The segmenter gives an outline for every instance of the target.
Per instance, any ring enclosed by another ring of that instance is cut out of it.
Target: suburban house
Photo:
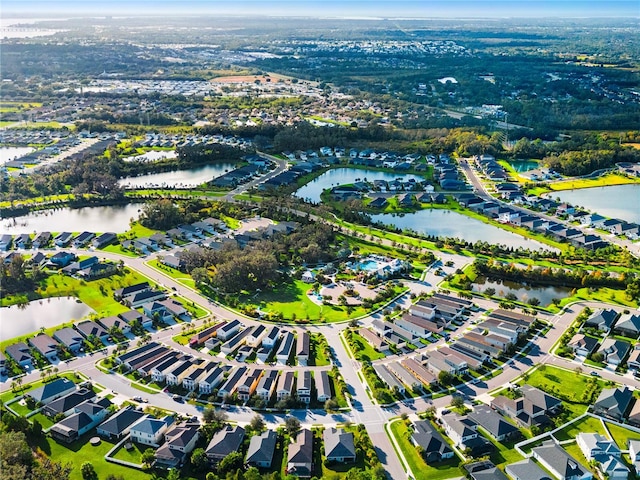
[[[97,320],[109,333],[114,329],[118,330],[126,335],[131,332],[131,327],[128,323],[117,316],[111,316],[103,318]]]
[[[99,324],[91,320],[87,320],[74,325],[75,329],[85,338],[95,337],[99,339],[103,342],[107,341],[110,333]]]
[[[427,420],[418,420],[413,425],[413,432],[411,439],[414,445],[421,448],[421,453],[426,462],[429,464],[451,458],[455,455],[453,450],[433,425]]]
[[[550,422],[550,416],[557,414],[562,407],[562,401],[537,388],[525,384],[520,389],[521,397],[514,399],[509,398],[501,395],[493,399],[490,406],[501,413],[510,417],[522,426],[527,427],[534,425],[546,424]]]
[[[272,430],[267,430],[261,434],[252,436],[250,442],[245,460],[245,464],[260,468],[271,468],[272,461],[276,446],[277,438],[276,432]]]
[[[489,460],[482,460],[463,465],[465,469],[468,473],[470,480],[509,480],[496,465]]]
[[[259,397],[266,402],[268,402],[276,388],[277,384],[278,370],[267,370],[261,377],[255,390],[255,394]]]
[[[256,368],[248,371],[246,375],[242,378],[238,384],[237,389],[239,399],[246,402],[252,396],[256,389],[260,378],[264,370]]]
[[[502,442],[520,435],[520,431],[499,414],[486,405],[479,405],[473,408],[475,409],[468,416],[473,420],[492,436],[497,441]]]
[[[139,323],[142,327],[147,328],[151,328],[153,325],[153,319],[141,313],[136,310],[131,309],[125,312],[118,314],[120,318],[130,325],[135,325],[133,324]]]
[[[315,373],[315,384],[317,392],[317,400],[320,402],[325,402],[331,398],[331,384],[328,372],[325,370],[323,370]]]
[[[5,351],[7,355],[13,359],[17,364],[24,368],[30,367],[32,366],[33,358],[29,347],[23,342],[17,342],[6,347]]]
[[[153,302],[159,301],[167,297],[164,292],[156,290],[143,290],[123,298],[122,303],[132,308],[138,308],[147,304],[153,304]]]
[[[297,385],[296,392],[298,399],[304,403],[309,404],[311,400],[311,386],[312,388],[311,372],[308,370],[298,371]]]
[[[295,475],[301,478],[311,478],[313,469],[313,435],[311,431],[307,429],[303,429],[297,433],[296,437],[288,447],[286,473]]]
[[[237,390],[239,384],[241,380],[245,375],[247,371],[247,367],[243,366],[232,371],[232,372],[227,378],[223,385],[219,388],[218,393],[218,397],[223,399],[227,396],[233,395]]]
[[[94,248],[102,248],[113,243],[117,241],[117,235],[111,232],[107,232],[100,235],[93,239],[92,244]]]
[[[83,336],[78,332],[72,328],[66,327],[56,331],[52,337],[67,347],[70,351],[75,352],[80,350],[84,341]]]
[[[51,337],[44,333],[38,335],[29,339],[28,343],[50,361],[53,361],[57,358],[59,343]]]
[[[622,453],[614,441],[596,433],[587,433],[581,432],[576,436],[576,441],[585,457],[589,462],[594,461],[597,463],[599,469],[605,477],[611,480],[627,480],[629,474],[629,470],[621,460]]]
[[[168,429],[165,434],[165,443],[155,451],[155,459],[154,466],[164,468],[174,468],[183,465],[186,455],[192,451],[200,437],[199,430],[200,424],[196,422],[183,422],[179,424],[175,424]]]
[[[327,461],[333,462],[344,463],[355,462],[356,458],[356,452],[354,444],[354,438],[353,433],[331,427],[332,428],[326,428],[323,433],[325,457],[326,457]]]
[[[591,480],[594,476],[574,458],[566,452],[563,448],[552,441],[548,441],[532,450],[532,456],[544,467],[560,480]]]
[[[279,364],[287,364],[291,355],[293,348],[294,341],[294,337],[293,333],[289,332],[284,332],[282,339],[276,353],[276,359]]]
[[[233,452],[239,451],[245,435],[244,427],[227,425],[217,432],[216,432],[210,441],[205,451],[206,455],[210,462],[217,463]]]
[[[73,411],[75,407],[87,400],[93,400],[96,398],[96,394],[92,391],[84,388],[73,391],[64,396],[57,399],[49,403],[43,408],[42,413],[48,417],[55,417],[56,415],[63,414],[67,416],[74,412]]]
[[[548,473],[538,466],[538,464],[531,458],[518,462],[510,464],[505,467],[505,472],[514,480],[552,480]]]
[[[87,400],[74,408],[74,413],[55,424],[50,428],[49,433],[54,439],[67,443],[71,443],[79,438],[104,420],[108,413],[107,406],[111,404],[109,401],[97,403]]]
[[[236,319],[235,319],[230,322],[223,324],[217,331],[217,338],[223,342],[229,340],[232,336],[236,334],[242,326],[242,323]]]
[[[283,371],[279,377],[278,382],[276,389],[276,397],[278,401],[279,401],[287,397],[291,397],[293,392],[293,386],[295,378],[293,371],[287,370],[289,371]]]
[[[568,343],[567,346],[573,350],[575,354],[579,356],[586,357],[596,351],[599,344],[599,340],[593,337],[587,336],[581,333],[576,333]]]
[[[173,423],[173,417],[168,416],[161,419],[159,419],[148,417],[143,418],[130,428],[131,441],[153,447],[159,447],[169,426]]]
[[[305,331],[299,331],[297,335],[296,346],[296,350],[295,354],[299,365],[303,366],[307,366],[309,358],[310,352],[310,338],[309,334]]]
[[[477,433],[477,423],[467,416],[462,416],[453,413],[441,416],[441,421],[447,435],[453,440],[455,445],[463,449],[469,449],[474,457],[484,455],[492,452],[496,448],[487,440]]]
[[[594,413],[603,416],[611,418],[618,421],[622,421],[628,412],[633,399],[633,391],[626,386],[622,387],[603,389],[592,408]]]
[[[224,378],[224,373],[227,371],[228,367],[223,367],[217,366],[209,371],[205,377],[199,379],[198,388],[200,394],[211,394],[214,388],[221,383]]]
[[[97,434],[112,441],[118,440],[128,434],[132,426],[146,416],[145,412],[135,409],[131,404],[116,413],[97,427]]]
[[[633,314],[629,313],[627,314],[622,314],[619,319],[615,326],[614,330],[618,333],[627,337],[637,339],[640,335],[640,314]]]
[[[584,326],[587,327],[595,328],[603,332],[608,333],[610,332],[619,316],[620,316],[619,312],[612,309],[600,309],[596,311],[585,321]]]
[[[607,363],[610,367],[615,368],[623,362],[631,349],[631,344],[627,342],[613,338],[606,338],[602,343],[599,351],[603,354]]]
[[[278,327],[272,326],[266,334],[262,338],[261,343],[262,347],[266,348],[270,348],[270,349],[274,347],[280,335],[280,331]]]
[[[373,367],[376,373],[381,380],[392,390],[394,390],[399,393],[404,394],[405,390],[405,386],[400,382],[396,376],[389,371],[385,365],[379,364],[375,364]]]

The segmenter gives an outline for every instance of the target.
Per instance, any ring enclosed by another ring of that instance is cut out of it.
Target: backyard
[[[451,459],[435,464],[427,464],[417,450],[410,440],[410,429],[404,421],[395,421],[390,424],[390,429],[407,461],[413,475],[416,480],[441,480],[461,477],[462,473],[459,467],[460,460],[457,456]]]

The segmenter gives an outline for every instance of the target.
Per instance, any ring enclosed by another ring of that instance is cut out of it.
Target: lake
[[[198,186],[220,176],[237,167],[232,163],[217,163],[210,165],[191,169],[174,171],[144,175],[136,177],[127,177],[119,180],[118,184],[125,188],[166,188],[170,187],[177,188],[188,188]],[[147,155],[150,153],[169,153],[167,152],[148,152]]]
[[[173,159],[177,158],[177,154],[175,150],[157,151],[153,150],[142,154],[121,159],[126,162],[139,162],[144,163],[157,161],[163,159]]]
[[[640,223],[640,184],[629,184],[627,185],[618,185],[552,192],[547,196],[550,198],[559,198],[560,201],[569,203],[575,206],[579,206],[606,217],[624,220],[635,223]]]
[[[0,165],[4,164],[26,155],[35,151],[35,149],[31,147],[0,147]]]
[[[350,168],[347,167],[343,168],[338,168],[329,170],[299,189],[293,194],[297,197],[315,203],[320,203],[320,196],[323,190],[340,185],[351,184],[357,181],[367,181],[380,180],[391,181],[397,179],[411,180],[412,178],[418,181],[424,181],[423,177],[407,174],[407,175],[362,169]]]
[[[48,328],[75,320],[79,320],[94,312],[90,307],[73,297],[53,297],[32,301],[24,306],[18,306],[4,307],[0,309],[0,337],[4,340],[31,333],[37,333],[42,327]]]
[[[540,300],[540,306],[549,306],[554,298],[564,298],[570,295],[572,289],[568,287],[556,286],[530,286],[521,284],[516,282],[499,280],[489,280],[487,277],[479,276],[472,285],[472,291],[483,293],[487,288],[494,288],[496,292],[494,296],[503,297],[510,293],[515,294],[519,301],[526,303],[528,299],[535,297]]]
[[[138,219],[139,211],[142,207],[142,202],[125,205],[92,207],[87,207],[76,209],[64,208],[34,212],[19,217],[2,219],[2,223],[0,227],[0,234],[9,234],[14,235],[24,233],[41,232],[45,231],[54,232],[68,231],[73,232],[85,231],[122,233],[130,229],[129,222],[131,218]]]
[[[533,250],[554,250],[553,248],[538,242],[469,217],[454,211],[442,209],[427,209],[401,215],[387,213],[371,215],[372,221],[394,226],[403,229],[411,229],[419,233],[441,237],[458,238],[471,242],[483,241],[493,244],[499,244],[515,248],[521,247]]]
[[[514,169],[518,173],[536,169],[540,167],[539,162],[532,160],[510,160],[506,162],[508,162]]]

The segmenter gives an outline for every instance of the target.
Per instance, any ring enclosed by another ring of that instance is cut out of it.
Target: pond
[[[486,277],[478,276],[472,286],[472,291],[482,293],[488,288],[495,288],[495,296],[504,297],[510,293],[516,295],[518,301],[526,303],[531,298],[537,298],[540,302],[540,306],[547,306],[551,304],[553,299],[557,298],[561,299],[569,296],[572,289],[568,287],[556,286],[531,286],[515,282],[503,280],[491,280]]]
[[[122,233],[130,229],[129,223],[131,218],[137,219],[143,204],[139,203],[134,203],[126,205],[87,207],[77,209],[65,208],[32,212],[23,216],[3,219],[0,228],[0,234],[9,234],[13,235],[25,233],[42,232],[46,231],[53,232],[67,231],[72,232],[78,232],[85,231]]]
[[[349,184],[359,181],[367,181],[380,180],[391,181],[397,179],[424,181],[424,178],[416,175],[405,175],[374,170],[350,168],[338,168],[329,170],[299,189],[293,194],[297,197],[315,203],[320,203],[320,196],[323,191],[334,186]]]
[[[144,163],[151,162],[163,159],[172,159],[177,158],[177,154],[175,150],[157,151],[152,150],[142,154],[121,159],[126,162],[139,162]]]
[[[426,209],[411,213],[400,215],[387,213],[371,215],[372,221],[394,226],[403,229],[410,229],[419,233],[441,237],[458,238],[471,242],[483,241],[493,244],[499,244],[515,248],[521,247],[533,250],[554,250],[553,248],[536,241],[527,238],[501,229],[495,226],[487,224],[454,211],[443,209]]]
[[[31,147],[0,147],[0,165],[4,165],[4,164],[24,156],[35,151],[35,149]]]
[[[509,160],[508,163],[512,166],[515,171],[519,173],[521,172],[525,172],[539,168],[539,162],[532,160]]]
[[[127,177],[119,180],[118,184],[123,187],[128,189],[139,188],[186,188],[195,187],[220,176],[237,167],[232,163],[217,163],[210,165],[191,169],[149,174],[136,177]],[[168,153],[166,152],[156,152],[159,153]]]
[[[42,327],[48,328],[75,320],[79,320],[94,312],[90,307],[73,297],[53,297],[32,301],[24,306],[15,305],[10,307],[4,307],[0,309],[0,337],[4,340],[31,333],[38,332]]]
[[[626,185],[619,185],[570,190],[555,192],[548,195],[552,199],[559,198],[560,201],[569,203],[575,206],[579,206],[606,217],[624,220],[635,223],[640,223],[640,184],[630,184]]]

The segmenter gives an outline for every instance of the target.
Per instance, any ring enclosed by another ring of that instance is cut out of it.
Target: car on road
[[[599,378],[600,374],[599,373],[595,371],[591,371],[590,374],[592,376],[598,376]]]
[[[184,401],[182,397],[179,395],[178,394],[174,394],[172,397],[173,400],[177,402],[182,403]]]
[[[131,399],[137,402],[143,402],[143,401],[142,397],[138,396],[135,396]]]

